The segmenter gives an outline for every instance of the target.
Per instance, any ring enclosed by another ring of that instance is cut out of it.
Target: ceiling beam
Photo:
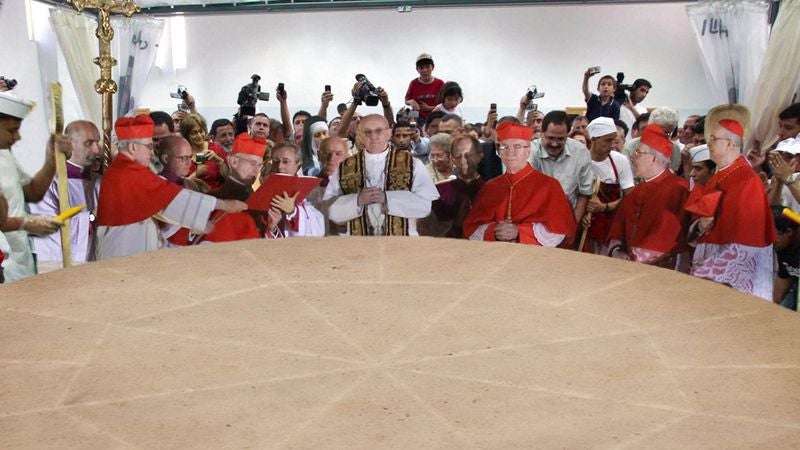
[[[262,0],[257,2],[228,0],[220,2],[213,0],[196,0],[196,4],[186,5],[158,6],[149,7],[141,6],[142,13],[159,16],[179,14],[212,14],[290,12],[295,11],[319,11],[330,10],[395,8],[405,7],[416,8],[447,7],[500,6],[525,5],[568,5],[654,3],[686,3],[686,0],[506,0],[500,1],[478,0],[409,0],[401,1],[379,0]],[[65,5],[67,0],[37,0],[46,3],[58,5]],[[138,3],[148,4],[144,0]]]

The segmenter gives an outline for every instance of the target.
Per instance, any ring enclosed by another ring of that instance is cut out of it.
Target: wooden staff
[[[59,211],[62,215],[70,209],[69,200],[69,189],[66,162],[66,155],[58,150],[58,142],[63,134],[64,124],[62,101],[62,91],[60,83],[50,83],[50,99],[51,107],[50,130],[54,137],[54,148],[59,206]],[[62,264],[63,268],[72,267],[70,220],[68,217],[60,228],[60,235],[62,251]]]
[[[582,232],[581,237],[577,251],[581,252],[584,246],[588,231],[588,227],[584,227]],[[592,190],[593,190],[592,198],[596,197],[598,194],[600,186],[600,177],[595,177],[593,184]],[[593,214],[591,212],[587,212],[590,221]]]

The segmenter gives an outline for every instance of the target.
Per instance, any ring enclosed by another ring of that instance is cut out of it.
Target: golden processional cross
[[[94,63],[100,67],[101,74],[95,85],[95,89],[102,97],[103,157],[104,167],[109,164],[111,152],[110,148],[113,112],[112,106],[113,94],[117,92],[117,84],[112,78],[112,69],[117,63],[116,59],[112,57],[110,44],[115,34],[110,23],[110,15],[114,13],[120,13],[128,17],[141,11],[139,6],[135,4],[133,0],[67,0],[78,12],[82,12],[86,9],[96,10],[98,18],[98,24],[95,34],[99,41],[100,56],[94,59]]]

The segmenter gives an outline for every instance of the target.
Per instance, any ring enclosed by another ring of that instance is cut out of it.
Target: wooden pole
[[[69,189],[66,162],[66,155],[59,150],[56,142],[54,144],[59,210],[61,214],[65,213],[70,208],[69,201]],[[50,130],[57,142],[60,138],[64,130],[64,123],[62,101],[62,91],[60,83],[50,83],[51,123]],[[60,228],[60,236],[62,252],[62,268],[72,267],[71,242],[71,233],[70,220],[68,217]]]
[[[577,250],[578,252],[582,252],[587,236],[589,227],[583,227],[581,236]],[[593,183],[593,191],[592,198],[596,197],[599,191],[600,183],[600,178],[596,177]],[[592,213],[588,212],[589,219],[591,220]]]

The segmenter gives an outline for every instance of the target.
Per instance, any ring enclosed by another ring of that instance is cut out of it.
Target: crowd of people
[[[395,112],[385,89],[374,89],[384,114],[359,115],[366,81],[358,81],[351,90],[354,100],[338,105],[335,117],[327,116],[334,95],[325,88],[318,113],[290,112],[285,89],[277,90],[280,119],[258,113],[246,118],[248,129],[237,134],[237,120],[217,119],[210,124],[197,111],[193,96],[184,97],[188,111],[135,111],[115,121],[111,162],[103,168],[98,127],[87,120],[74,121],[48,143],[45,165],[33,176],[25,174],[10,151],[31,104],[9,92],[0,92],[0,242],[5,282],[60,268],[62,259],[57,182],[54,178],[56,152],[66,154],[70,205],[87,205],[70,220],[72,260],[79,263],[165,248],[248,239],[343,235],[426,236],[520,243],[570,249],[672,269],[724,284],[796,310],[800,247],[799,224],[783,213],[783,206],[800,212],[800,103],[788,104],[775,119],[780,126],[775,146],[746,148],[749,113],[742,105],[719,105],[703,116],[689,116],[679,128],[677,112],[665,106],[648,110],[642,104],[653,85],[643,78],[622,89],[611,75],[600,76],[595,94],[588,85],[598,68],[587,68],[583,80],[586,114],[573,116],[559,110],[541,113],[531,91],[521,97],[516,116],[499,117],[493,103],[483,123],[466,123],[459,106],[464,96],[457,82],[435,79],[433,57],[424,53],[415,60],[418,76],[410,82],[403,106]],[[276,194],[260,207],[247,202],[282,177],[300,177],[316,186],[307,196],[290,191]]]

